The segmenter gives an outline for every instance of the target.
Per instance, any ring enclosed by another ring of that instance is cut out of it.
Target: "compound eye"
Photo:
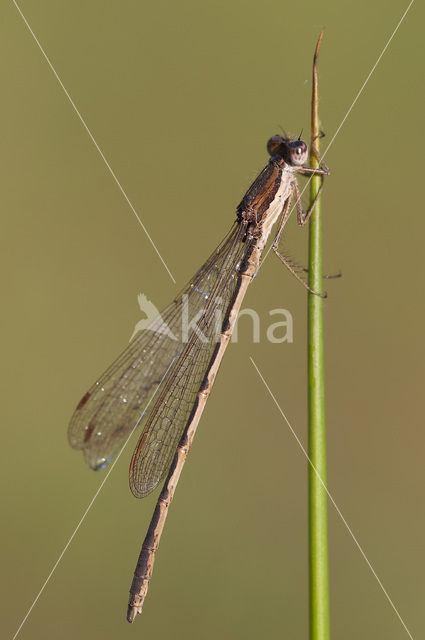
[[[277,151],[279,147],[284,141],[284,139],[279,135],[274,135],[274,136],[270,138],[267,144],[267,150],[270,155],[270,156],[279,155]]]
[[[297,166],[301,166],[306,162],[308,155],[308,148],[305,142],[301,140],[297,140],[290,143],[290,159],[292,164]]]

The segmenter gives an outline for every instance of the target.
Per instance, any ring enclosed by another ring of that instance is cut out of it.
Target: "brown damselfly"
[[[130,487],[135,496],[140,498],[149,495],[166,476],[137,564],[130,592],[127,619],[131,623],[141,611],[152,573],[155,555],[168,511],[179,477],[222,358],[231,336],[246,289],[259,268],[261,256],[273,226],[280,216],[278,231],[272,246],[275,253],[296,277],[309,289],[289,260],[279,252],[279,240],[290,215],[292,201],[296,204],[298,224],[305,225],[319,196],[307,210],[303,211],[296,173],[307,176],[312,174],[327,175],[329,171],[324,163],[318,168],[303,167],[308,157],[308,146],[301,140],[274,135],[268,142],[269,162],[249,188],[237,209],[237,217],[228,235],[181,292],[147,329],[137,335],[121,355],[88,391],[77,406],[69,427],[69,439],[72,447],[83,450],[86,462],[93,470],[104,468],[119,451],[135,428],[141,424],[141,433],[130,464]]]

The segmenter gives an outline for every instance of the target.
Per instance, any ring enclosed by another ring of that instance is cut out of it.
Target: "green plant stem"
[[[323,298],[309,292],[308,300],[308,451],[310,462],[308,469],[309,484],[309,550],[310,640],[328,640],[330,636],[329,619],[328,555],[327,530],[327,495],[323,482],[326,486],[326,437],[325,414],[324,363],[323,323]],[[323,292],[321,203],[319,199],[311,216],[309,226],[309,285],[315,292]],[[318,113],[317,56],[323,32],[321,33],[315,53],[313,73],[312,120],[312,138],[315,146],[319,151],[319,117]],[[314,176],[311,181],[311,203],[320,189],[321,180],[320,176]],[[319,166],[319,160],[312,154],[312,166]]]

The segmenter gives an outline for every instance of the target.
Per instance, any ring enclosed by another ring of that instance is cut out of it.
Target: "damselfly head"
[[[294,140],[291,138],[284,138],[278,134],[270,138],[267,144],[267,148],[268,152],[272,157],[281,158],[290,165],[301,166],[307,161],[308,155],[308,148],[306,143],[299,139]]]
[[[286,147],[287,139],[278,134],[271,137],[268,141],[267,146],[267,150],[271,157],[278,156],[282,157],[283,146]]]
[[[307,160],[308,156],[308,149],[307,144],[303,141],[298,139],[289,143],[289,147],[290,163],[293,165],[300,166],[304,164]]]

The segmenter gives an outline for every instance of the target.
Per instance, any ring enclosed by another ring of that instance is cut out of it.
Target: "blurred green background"
[[[11,1],[1,7],[2,139],[1,160],[2,424],[2,637],[12,637],[104,477],[85,468],[81,455],[68,448],[67,423],[80,396],[127,343],[140,314],[136,295],[143,291],[160,309],[177,293],[230,227],[238,201],[266,160],[265,141],[282,127],[294,134],[309,130],[312,53],[321,27],[326,28],[320,61],[321,115],[325,149],[407,6],[407,2],[229,2],[21,1],[21,8],[174,275],[174,286]],[[248,318],[241,319],[238,341],[227,352],[172,506],[144,610],[132,627],[124,620],[131,576],[157,494],[139,502],[130,495],[127,477],[131,446],[125,451],[19,634],[21,639],[92,638],[306,638],[308,630],[306,460],[248,359],[252,355],[301,440],[306,443],[306,293],[274,257],[269,256],[244,301],[261,316],[261,342],[254,345]],[[329,282],[325,306],[329,488],[413,636],[419,637],[425,625],[423,421],[424,348],[422,159],[424,146],[423,7],[418,1],[411,9],[326,156],[331,172],[324,200],[325,267],[328,274],[342,269],[343,280]],[[406,633],[333,507],[329,507],[329,527],[332,637],[336,638],[406,638]],[[265,338],[271,308],[287,308],[294,317],[294,344],[271,345]],[[306,231],[297,229],[293,219],[286,246],[291,256],[305,262]]]

